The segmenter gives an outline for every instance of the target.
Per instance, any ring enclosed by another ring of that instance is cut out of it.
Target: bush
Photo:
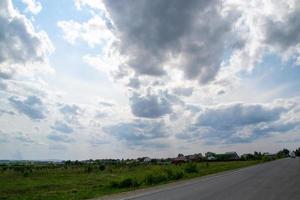
[[[182,178],[183,178],[184,174],[182,171],[176,171],[173,176],[174,181],[175,180],[178,180]]]
[[[100,171],[104,171],[105,169],[105,165],[99,165],[99,169]]]
[[[87,173],[91,173],[93,170],[92,166],[89,165],[83,170]]]
[[[110,183],[110,187],[115,188],[119,188],[119,182],[117,181],[111,181]]]
[[[183,178],[184,174],[181,170],[175,170],[169,169],[165,169],[165,172],[167,176],[168,180],[177,180]]]
[[[29,172],[27,171],[26,170],[23,174],[23,177],[28,177],[29,176]]]
[[[186,165],[185,168],[185,172],[190,173],[197,173],[198,171],[197,165],[193,163],[190,163]]]
[[[144,179],[145,184],[150,185],[151,185],[163,182],[168,180],[168,178],[166,174],[160,173],[149,173],[151,174],[147,174]]]
[[[138,187],[140,185],[136,179],[132,178],[126,178],[120,181],[121,182],[116,181],[112,181],[110,184],[111,187],[114,188],[123,188]]]

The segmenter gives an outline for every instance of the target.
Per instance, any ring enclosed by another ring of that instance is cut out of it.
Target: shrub
[[[23,177],[28,177],[29,176],[29,172],[27,171],[26,170],[23,174]]]
[[[145,184],[150,185],[151,185],[163,182],[168,180],[168,178],[166,174],[162,173],[149,173],[151,174],[147,174],[144,179]]]
[[[110,187],[115,188],[119,188],[119,182],[117,181],[111,181],[110,183]]]
[[[176,171],[173,176],[173,179],[176,180],[183,178],[184,174],[182,171]]]
[[[99,169],[100,171],[104,171],[105,169],[105,165],[99,165]]]
[[[185,172],[190,173],[197,173],[198,171],[197,165],[193,163],[190,163],[186,165],[185,168]]]
[[[126,178],[120,181],[121,182],[116,181],[112,181],[110,184],[111,187],[114,188],[123,188],[138,187],[140,185],[136,179],[132,178]]]
[[[165,172],[167,176],[168,180],[177,180],[183,178],[184,174],[181,170],[175,170],[169,169],[165,169]]]
[[[92,166],[88,165],[85,169],[86,174],[87,173],[91,173],[93,169]]]

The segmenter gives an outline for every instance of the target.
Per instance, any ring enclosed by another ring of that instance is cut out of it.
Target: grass
[[[90,168],[86,171],[86,167],[82,166],[56,167],[48,168],[46,167],[38,169],[33,168],[29,173],[17,171],[10,169],[3,171],[0,170],[0,200],[7,199],[43,199],[48,200],[83,199],[92,198],[114,193],[132,190],[170,182],[177,180],[187,179],[244,167],[256,164],[263,161],[233,161],[229,162],[211,162],[207,165],[206,163],[191,163],[179,165],[126,165],[108,166],[101,170],[97,167]]]

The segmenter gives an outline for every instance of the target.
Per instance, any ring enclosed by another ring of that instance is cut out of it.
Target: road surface
[[[300,158],[295,159],[287,158],[253,166],[234,171],[219,174],[171,184],[150,189],[142,190],[137,191],[110,197],[105,197],[101,199],[116,199],[155,200],[300,200]]]

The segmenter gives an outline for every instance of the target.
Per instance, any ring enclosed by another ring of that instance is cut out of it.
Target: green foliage
[[[133,187],[135,188],[141,185],[140,184],[135,178],[126,178],[120,181],[111,181],[110,186],[110,187],[115,188],[129,188]]]
[[[84,171],[87,173],[91,173],[93,171],[93,167],[90,165],[89,165],[85,167]]]
[[[100,171],[104,171],[105,169],[105,165],[99,165],[98,167]]]
[[[205,167],[207,163],[190,163],[177,166],[170,164],[163,165],[155,164],[142,165],[132,164],[115,164],[105,165],[105,169],[99,173],[101,163],[93,163],[73,162],[67,164],[37,165],[13,165],[13,164],[0,166],[1,170],[6,169],[4,173],[0,173],[0,198],[5,197],[8,199],[43,199],[48,200],[56,199],[60,200],[77,199],[86,199],[122,191],[126,191],[142,187],[164,183],[176,180],[185,179],[243,167],[255,164],[262,161],[244,161],[222,162],[209,162],[209,167]]]
[[[150,173],[146,175],[144,179],[144,183],[147,185],[152,185],[167,181],[168,179],[167,175],[163,173],[159,173],[160,172],[156,173]]]
[[[197,165],[194,163],[188,163],[185,167],[185,172],[190,173],[197,173],[198,171]]]
[[[277,157],[280,158],[288,157],[290,152],[288,149],[284,149],[282,150],[277,153]]]
[[[300,156],[300,146],[295,152],[296,157],[297,156]]]

